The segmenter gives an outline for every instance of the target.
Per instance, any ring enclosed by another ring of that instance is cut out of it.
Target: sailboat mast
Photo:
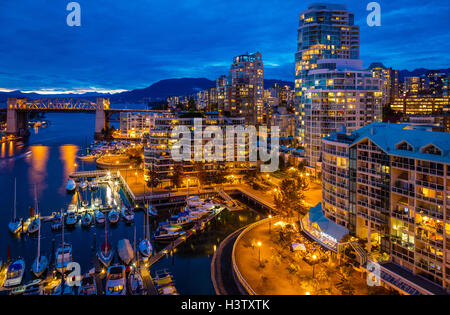
[[[17,184],[16,186],[17,182],[16,177],[15,178],[14,194],[14,222],[16,222],[16,200],[17,202],[16,197],[16,190]]]
[[[39,270],[40,258],[40,246],[41,230],[41,224],[40,215],[38,211],[39,228],[38,226],[39,230],[38,231],[38,241],[37,258],[37,268],[38,266],[37,270]]]
[[[62,276],[64,280],[64,271],[65,273],[64,266],[65,251],[64,238],[64,222],[65,224],[64,212],[65,211],[61,210],[62,214]]]
[[[104,248],[105,252],[104,252],[106,255],[107,251],[107,242],[108,244],[107,237],[107,220],[105,216],[105,250]]]

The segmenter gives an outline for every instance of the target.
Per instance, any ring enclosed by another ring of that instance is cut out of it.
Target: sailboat
[[[144,210],[144,214],[146,217],[144,228],[144,239],[140,242],[138,246],[139,252],[141,255],[144,262],[148,260],[151,257],[153,249],[151,244],[150,242],[149,233],[149,229],[148,220],[149,214],[146,214]]]
[[[27,230],[29,234],[33,234],[39,231],[40,229],[40,216],[38,215],[36,215],[29,225]],[[36,186],[35,184],[34,194],[35,192],[35,197],[34,201],[35,205],[34,208],[36,212],[40,211],[38,209],[37,195]]]
[[[97,254],[97,256],[99,260],[105,267],[109,267],[111,263],[113,258],[113,254],[111,245],[108,243],[107,238],[107,224],[105,224],[105,241],[102,245],[100,250]]]
[[[37,256],[32,265],[32,271],[36,277],[40,277],[46,270],[48,266],[48,261],[47,257],[43,255],[41,257],[40,252],[41,231],[40,226],[41,224],[39,220],[38,239],[38,245]]]
[[[20,234],[21,230],[22,232],[23,224],[23,219],[21,218],[17,218],[16,215],[16,177],[15,179],[14,199],[14,215],[13,219],[8,225],[9,231],[13,234]]]

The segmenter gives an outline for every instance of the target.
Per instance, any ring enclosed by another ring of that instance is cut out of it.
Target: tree
[[[128,150],[127,155],[129,160],[133,166],[137,168],[141,167],[144,161],[143,157],[144,151],[143,153],[143,148],[139,148],[141,149],[132,149]]]
[[[194,170],[197,174],[197,176],[200,189],[201,187],[201,186],[205,185],[207,181],[207,174],[204,168],[204,163],[200,162],[194,162]]]
[[[148,179],[147,183],[147,187],[150,188],[156,188],[161,182],[160,178],[159,180],[159,175],[157,172],[152,169],[148,172],[149,181]]]
[[[178,163],[177,162],[174,167],[172,178],[173,185],[177,188],[181,187],[184,175],[184,169],[182,164]]]
[[[101,133],[103,136],[105,140],[109,141],[113,140],[113,135],[115,131],[116,130],[114,126],[113,127],[105,126],[106,127],[102,129]]]
[[[190,97],[187,104],[187,110],[191,112],[197,111],[196,110],[196,102],[194,98],[192,97]]]
[[[297,171],[291,171],[289,174],[289,178],[283,179],[280,185],[275,194],[274,198],[274,202],[276,206],[276,210],[278,214],[288,219],[292,219],[296,214],[300,219],[300,216],[304,216],[307,212],[306,208],[304,204],[305,193],[309,188],[308,179],[302,175]]]

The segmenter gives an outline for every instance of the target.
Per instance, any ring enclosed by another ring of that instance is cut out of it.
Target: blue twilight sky
[[[315,1],[289,0],[80,0],[82,27],[68,27],[66,21],[68,0],[0,0],[0,90],[16,89],[29,90],[110,90],[142,88],[162,79],[182,77],[205,77],[214,80],[218,75],[226,73],[233,56],[258,50],[262,52],[265,65],[265,77],[290,80],[294,78],[294,61],[299,13]],[[450,0],[379,0],[382,10],[382,26],[370,28],[366,23],[367,12],[366,7],[371,0],[336,0],[331,2],[347,4],[348,9],[354,12],[356,22],[361,28],[361,56],[366,67],[375,60],[397,69],[434,68],[450,68]]]

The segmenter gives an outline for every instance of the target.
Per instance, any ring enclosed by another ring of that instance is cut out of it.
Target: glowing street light
[[[260,242],[258,242],[257,245],[259,249],[259,264],[261,267],[261,249],[262,243]]]

